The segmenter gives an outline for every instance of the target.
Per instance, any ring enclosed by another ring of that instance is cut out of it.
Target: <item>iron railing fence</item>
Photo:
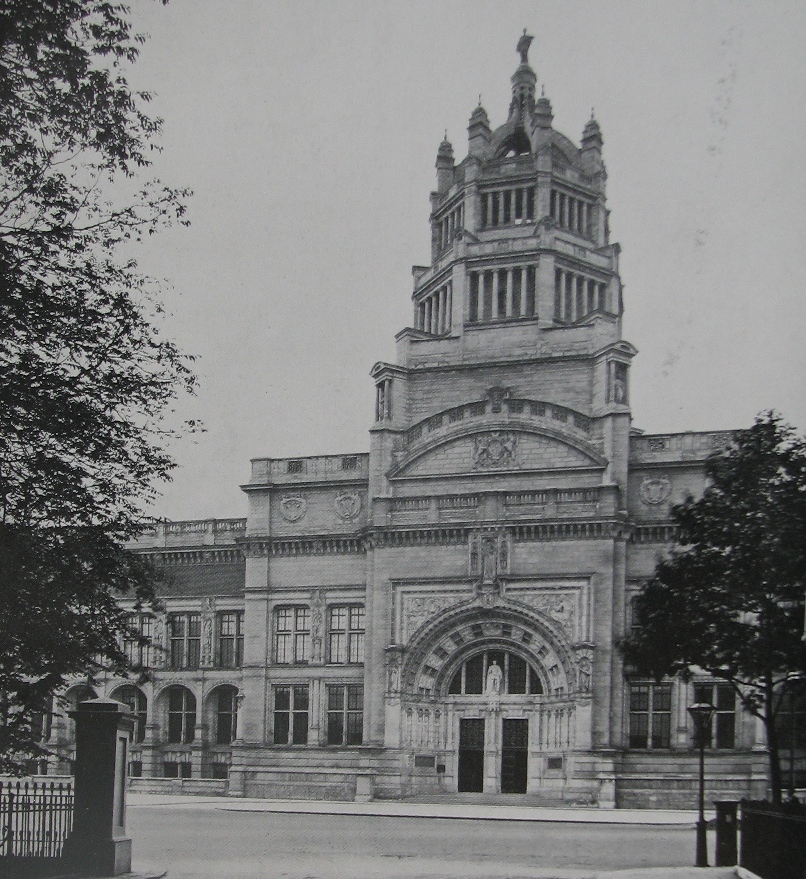
[[[0,858],[61,858],[63,844],[72,827],[74,799],[73,788],[70,782],[0,781]]]
[[[763,879],[802,879],[806,873],[806,807],[797,803],[778,805],[766,802],[742,801],[740,805],[741,813],[741,838],[739,864]]]

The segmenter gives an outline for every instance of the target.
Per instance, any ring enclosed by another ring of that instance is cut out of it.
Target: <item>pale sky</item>
[[[411,323],[411,265],[430,262],[429,204],[437,148],[446,128],[458,162],[467,154],[467,121],[480,96],[494,128],[505,121],[518,38],[525,26],[534,37],[529,60],[553,105],[554,126],[577,143],[593,106],[604,136],[612,240],[621,243],[625,306],[624,337],[640,349],[630,373],[634,425],[649,432],[747,427],[759,411],[774,407],[802,431],[806,428],[806,173],[806,6],[800,1],[593,2],[458,0],[402,3],[373,0],[172,0],[166,8],[153,0],[134,0],[135,26],[151,35],[129,81],[156,93],[152,110],[165,118],[162,153],[154,165],[163,182],[192,187],[191,228],[171,230],[148,240],[137,256],[144,271],[169,280],[167,330],[186,352],[197,354],[200,392],[181,412],[204,422],[207,432],[172,447],[179,467],[153,513],[173,519],[243,516],[250,458],[367,451],[373,394],[369,371],[376,360],[394,360],[394,334]]]

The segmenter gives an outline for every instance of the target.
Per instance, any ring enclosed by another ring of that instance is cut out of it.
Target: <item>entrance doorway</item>
[[[483,718],[462,718],[459,723],[458,792],[483,792],[484,786],[484,756],[485,722]]]
[[[501,793],[526,793],[527,787],[528,743],[528,719],[503,719],[502,734],[501,779]]]

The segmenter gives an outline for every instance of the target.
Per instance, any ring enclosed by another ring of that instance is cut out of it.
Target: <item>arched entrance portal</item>
[[[387,729],[397,721],[400,747],[408,757],[408,790],[412,793],[441,791],[516,794],[558,791],[565,787],[578,748],[590,746],[590,702],[586,678],[580,671],[577,651],[555,624],[531,609],[499,605],[465,607],[442,613],[416,633],[408,647],[390,649],[389,691],[387,695]]]

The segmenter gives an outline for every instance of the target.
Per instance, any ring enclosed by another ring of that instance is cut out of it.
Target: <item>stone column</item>
[[[506,317],[513,317],[513,269],[508,269],[506,279]]]
[[[494,268],[493,273],[492,296],[492,318],[497,320],[500,316],[499,311],[499,270]]]
[[[498,768],[501,758],[499,735],[499,706],[492,705],[486,710],[484,770],[483,793],[499,793]]]
[[[126,782],[129,739],[133,723],[126,706],[112,699],[98,698],[80,703],[76,710],[69,712],[76,724],[75,797],[73,828],[63,847],[63,860],[69,871],[88,876],[115,876],[131,872],[131,839],[126,836]]]

